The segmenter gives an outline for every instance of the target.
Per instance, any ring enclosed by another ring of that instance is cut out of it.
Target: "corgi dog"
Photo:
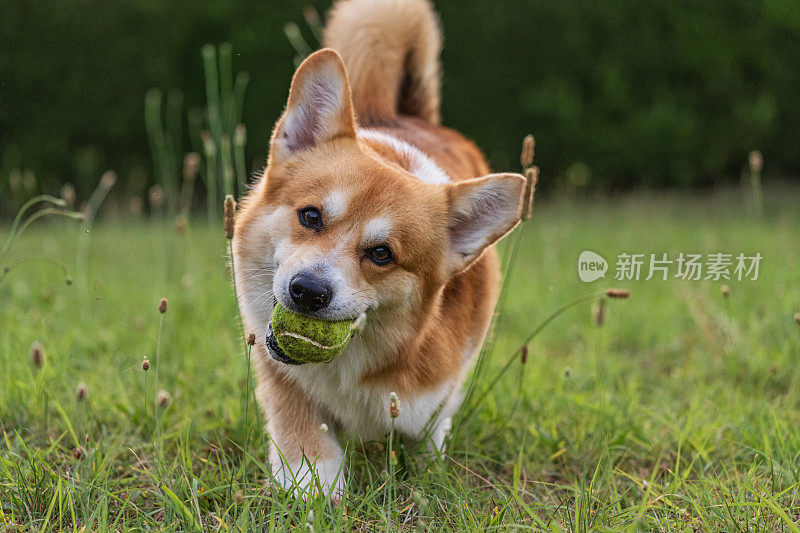
[[[340,438],[372,440],[385,438],[390,428],[389,397],[394,391],[401,406],[394,429],[407,440],[427,440],[428,446],[441,450],[462,398],[460,387],[487,333],[499,290],[499,263],[492,245],[515,227],[520,218],[526,179],[515,173],[491,174],[483,155],[473,143],[439,123],[439,55],[441,39],[437,19],[428,0],[342,0],[334,5],[324,32],[324,48],[306,57],[293,76],[286,106],[272,133],[267,166],[239,207],[233,241],[233,260],[240,307],[247,332],[257,336],[251,354],[257,377],[256,396],[266,418],[273,478],[283,488],[308,494],[318,489],[335,498],[345,489],[348,474]],[[366,327],[329,363],[299,364],[270,347],[268,326],[275,301],[293,312],[328,321],[355,319],[366,312]]]

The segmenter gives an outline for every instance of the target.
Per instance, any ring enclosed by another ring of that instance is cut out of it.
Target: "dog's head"
[[[237,219],[235,246],[237,279],[244,309],[250,323],[265,327],[275,299],[292,311],[323,319],[336,320],[354,318],[364,311],[394,311],[398,317],[436,296],[451,277],[468,267],[486,248],[511,229],[519,219],[524,179],[516,174],[498,174],[465,181],[441,184],[425,183],[400,166],[387,161],[358,136],[347,75],[341,58],[332,50],[320,50],[305,60],[293,78],[286,110],[277,123],[271,141],[269,161],[262,180],[249,195]]]

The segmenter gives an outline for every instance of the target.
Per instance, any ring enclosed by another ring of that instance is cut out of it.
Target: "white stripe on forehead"
[[[450,181],[449,176],[428,156],[416,147],[398,138],[384,132],[366,129],[359,129],[358,136],[363,139],[374,141],[390,147],[399,154],[407,158],[410,167],[408,171],[422,181],[431,184],[444,184]]]
[[[372,219],[367,222],[364,227],[362,237],[362,244],[366,246],[376,245],[385,242],[388,238],[392,227],[391,220],[387,217],[380,216]]]
[[[346,213],[351,194],[349,191],[336,189],[330,192],[330,193],[323,202],[323,210],[325,222],[332,222],[341,217]]]

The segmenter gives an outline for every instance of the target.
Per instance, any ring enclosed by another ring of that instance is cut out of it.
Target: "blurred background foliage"
[[[460,1],[435,1],[444,29],[443,119],[483,147],[494,169],[518,169],[519,142],[528,131],[537,135],[536,160],[542,168],[543,182],[573,188],[683,187],[738,180],[750,149],[763,151],[767,175],[797,176],[800,172],[800,3],[794,0],[618,1]],[[0,14],[0,208],[8,212],[12,186],[23,188],[26,195],[36,192],[56,193],[65,181],[75,184],[79,198],[87,198],[104,169],[116,169],[120,179],[116,194],[141,198],[156,179],[145,126],[144,101],[148,90],[156,86],[182,103],[184,110],[178,152],[198,151],[185,118],[207,105],[201,49],[205,43],[232,43],[234,71],[250,73],[240,121],[247,125],[246,166],[251,174],[265,163],[268,135],[286,100],[295,52],[283,32],[286,21],[302,22],[304,6],[311,4],[324,15],[331,2],[257,2],[56,0],[49,2],[2,0]],[[308,42],[316,43],[308,25],[299,25]]]

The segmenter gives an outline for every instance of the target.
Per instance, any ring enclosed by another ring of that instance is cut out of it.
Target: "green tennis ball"
[[[272,316],[271,328],[273,337],[278,346],[284,351],[285,355],[295,361],[303,363],[311,363],[328,362],[341,353],[347,345],[351,337],[351,320],[335,321],[328,321],[315,319],[289,311],[280,304],[276,303]]]

